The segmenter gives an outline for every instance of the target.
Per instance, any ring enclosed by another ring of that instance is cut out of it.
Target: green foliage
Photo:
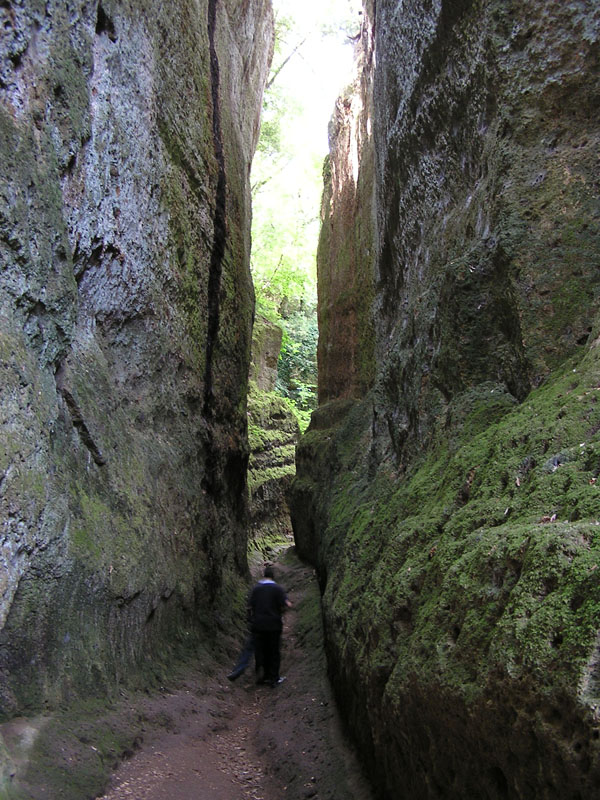
[[[261,132],[252,169],[253,216],[251,266],[256,295],[257,312],[281,326],[284,332],[276,390],[294,403],[301,418],[301,427],[306,427],[311,411],[316,405],[317,370],[316,365],[317,330],[316,313],[316,252],[319,234],[323,160],[327,147],[326,130],[336,94],[347,79],[341,77],[341,51],[350,55],[350,37],[356,34],[360,26],[359,2],[349,3],[345,0],[325,0],[310,8],[293,0],[275,0],[276,19],[274,56],[263,104]]]
[[[318,333],[315,313],[301,309],[284,320],[285,324],[284,335],[278,366],[278,376],[276,388],[282,395],[292,400],[300,413],[301,427],[305,427],[302,423],[307,422],[311,412],[316,406],[316,389],[317,371],[316,352]]]

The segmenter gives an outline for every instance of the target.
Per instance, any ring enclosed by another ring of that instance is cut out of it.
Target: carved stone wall
[[[355,192],[355,174],[347,169],[348,188],[324,190],[339,249],[346,241],[364,281],[373,285],[374,377],[371,391],[357,391],[350,356],[360,341],[359,298],[322,291],[320,405],[297,449],[297,475],[289,497],[299,553],[317,565],[321,582],[330,674],[347,721],[383,798],[595,798],[600,782],[599,584],[596,575],[600,549],[597,483],[600,476],[600,383],[598,127],[600,12],[587,2],[407,1],[377,0],[375,16],[368,7],[375,44],[371,122],[374,153],[373,205],[348,205]],[[349,260],[330,249],[331,260],[321,259],[320,286],[333,286]],[[374,217],[374,259],[358,258],[357,232]],[[364,125],[347,116],[333,143],[332,161]],[[342,100],[349,108],[362,102],[353,96]]]
[[[4,2],[0,11],[3,40],[0,58],[0,367],[2,371],[0,477],[2,536],[0,599],[0,701],[5,715],[55,702],[74,691],[109,687],[125,679],[129,670],[151,663],[151,656],[214,634],[232,605],[224,590],[246,573],[246,394],[253,306],[249,261],[249,167],[257,137],[261,98],[272,47],[273,21],[269,0],[242,3],[188,0],[175,2],[39,2]]]

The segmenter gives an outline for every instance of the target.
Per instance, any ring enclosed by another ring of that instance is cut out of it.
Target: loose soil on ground
[[[372,794],[362,774],[354,752],[343,732],[327,678],[320,621],[318,588],[312,570],[297,560],[292,547],[275,565],[276,580],[283,585],[293,603],[285,618],[282,646],[282,673],[286,680],[275,688],[256,685],[252,666],[235,683],[226,679],[228,669],[211,678],[192,674],[179,686],[151,699],[153,725],[140,731],[139,748],[113,774],[101,800],[304,800],[372,800]]]

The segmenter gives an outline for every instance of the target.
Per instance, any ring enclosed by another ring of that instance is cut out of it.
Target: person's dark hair
[[[274,571],[272,566],[269,565],[265,567],[264,572],[264,577],[267,578],[274,579]]]

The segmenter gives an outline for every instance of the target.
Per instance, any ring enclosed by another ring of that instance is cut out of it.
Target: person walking
[[[258,678],[257,683],[267,683],[273,688],[283,681],[280,675],[280,644],[282,629],[282,613],[292,605],[283,588],[274,581],[274,569],[270,566],[266,566],[264,570],[264,576],[252,589],[249,599],[249,612],[252,632],[254,636],[255,655]]]

